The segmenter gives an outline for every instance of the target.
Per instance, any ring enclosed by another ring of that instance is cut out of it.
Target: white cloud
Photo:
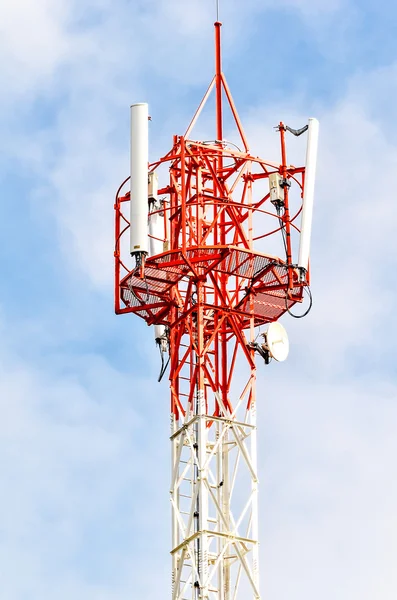
[[[68,3],[51,0],[41,0],[37,2],[30,0],[20,0],[19,2],[3,1],[0,8],[0,62],[3,74],[6,78],[8,95],[15,93],[22,94],[27,93],[32,86],[39,87],[48,76],[52,75],[69,51],[66,30],[66,25],[68,18]],[[3,95],[2,101],[8,98]]]
[[[397,555],[395,507],[397,489],[393,478],[396,443],[393,427],[396,416],[395,385],[329,382],[325,385],[314,385],[306,380],[293,390],[278,380],[274,371],[268,379],[266,409],[263,415],[262,439],[267,438],[261,449],[262,463],[262,524],[264,587],[266,594],[281,600],[293,594],[298,599],[317,597],[319,590],[325,599],[358,597],[369,600],[375,597],[390,600],[394,597],[396,578],[394,566]]]
[[[0,585],[7,600],[20,600],[26,594],[36,597],[51,598],[55,594],[62,600],[73,596],[76,600],[100,598],[108,600],[125,595],[140,587],[135,582],[148,565],[134,556],[137,536],[141,545],[145,537],[161,530],[163,540],[157,544],[166,553],[166,527],[162,530],[168,505],[167,493],[159,506],[146,470],[154,472],[168,444],[167,435],[158,435],[157,444],[146,446],[144,427],[152,409],[145,400],[156,395],[150,383],[131,373],[123,374],[111,367],[103,357],[84,354],[65,354],[51,357],[42,369],[19,357],[6,341],[13,335],[14,327],[2,322],[2,340],[0,348],[0,405],[2,416],[0,427],[0,476],[2,487],[0,529]],[[167,490],[166,468],[156,476]],[[154,562],[161,573],[163,560],[155,557]],[[154,424],[150,431],[155,435],[160,425]],[[21,337],[26,344],[31,342],[30,336]]]

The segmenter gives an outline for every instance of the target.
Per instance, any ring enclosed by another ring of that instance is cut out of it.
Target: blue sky
[[[156,384],[158,363],[151,332],[138,318],[113,316],[113,196],[128,170],[129,104],[147,100],[152,108],[151,158],[167,151],[174,133],[183,133],[213,73],[214,0],[123,1],[3,0],[0,9],[0,65],[3,79],[0,100],[0,177],[2,196],[0,219],[0,401],[2,416],[0,423],[0,586],[5,600],[84,600],[156,599],[170,594],[170,534],[167,383]],[[253,151],[275,161],[276,144],[272,127],[281,119],[300,127],[309,116],[318,116],[322,126],[312,256],[314,308],[304,321],[284,320],[292,345],[289,361],[259,372],[262,595],[270,599],[394,600],[397,583],[396,453],[397,401],[395,294],[397,133],[396,103],[397,77],[396,6],[390,2],[338,0],[221,0],[224,46],[224,69]]]

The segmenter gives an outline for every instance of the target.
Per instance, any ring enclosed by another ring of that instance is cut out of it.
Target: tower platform
[[[169,251],[146,260],[143,279],[136,271],[132,271],[125,276],[120,283],[120,293],[124,307],[120,309],[120,313],[131,312],[140,316],[149,324],[169,324],[170,308],[175,307],[179,309],[180,315],[185,314],[186,295],[190,287],[189,283],[208,280],[222,274],[229,279],[228,293],[215,292],[207,296],[206,306],[208,310],[215,309],[240,315],[242,327],[249,327],[253,315],[256,326],[277,320],[297,302],[302,302],[303,286],[299,283],[297,271],[278,258],[234,246],[205,246],[203,247],[190,247],[184,252],[180,250]]]

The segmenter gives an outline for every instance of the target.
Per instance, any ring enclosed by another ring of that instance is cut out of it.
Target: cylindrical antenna
[[[130,199],[130,251],[132,255],[138,255],[147,254],[149,249],[148,245],[148,104],[144,103],[131,105],[131,143],[130,172],[131,176]]]
[[[319,124],[318,120],[314,118],[310,118],[308,124],[308,134],[304,188],[302,211],[301,228],[298,265],[299,268],[307,271],[309,262],[310,246],[312,222],[316,168],[318,144]],[[304,272],[302,276],[304,279]]]
[[[218,23],[219,20],[219,1],[221,0],[216,0],[216,19]]]

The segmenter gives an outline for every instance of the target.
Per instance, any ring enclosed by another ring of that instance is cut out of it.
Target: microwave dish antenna
[[[284,327],[278,322],[274,322],[269,325],[267,332],[263,333],[264,340],[264,344],[262,344],[262,348],[269,353],[270,357],[279,362],[283,362],[287,359],[289,352],[289,341],[287,333]]]

